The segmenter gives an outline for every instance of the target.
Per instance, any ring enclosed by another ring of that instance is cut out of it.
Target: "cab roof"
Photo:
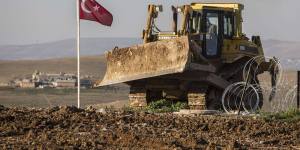
[[[191,6],[193,9],[200,10],[206,7],[211,7],[225,9],[241,10],[245,9],[244,8],[244,5],[239,3],[191,3]]]

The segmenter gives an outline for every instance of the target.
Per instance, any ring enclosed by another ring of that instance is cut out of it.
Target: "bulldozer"
[[[264,57],[264,53],[261,41],[259,36],[252,36],[251,40],[242,32],[242,12],[244,8],[243,4],[235,3],[190,3],[192,4],[177,7],[171,6],[172,18],[172,29],[169,31],[161,31],[156,24],[159,13],[163,11],[162,5],[149,5],[146,27],[142,32],[143,44],[135,45],[131,47],[123,48],[116,48],[110,51],[106,52],[107,66],[107,70],[103,79],[99,86],[103,86],[120,83],[125,83],[130,86],[129,101],[131,107],[145,107],[153,101],[161,99],[187,101],[190,109],[211,110],[220,109],[222,93],[230,84],[244,80],[243,75],[243,66],[250,60],[258,56]],[[275,67],[271,61],[268,62],[264,59],[260,59],[257,63],[261,64],[249,81],[256,80],[258,75]],[[259,107],[262,107],[263,101],[262,93],[260,94]],[[276,77],[275,72],[270,72],[274,81]]]

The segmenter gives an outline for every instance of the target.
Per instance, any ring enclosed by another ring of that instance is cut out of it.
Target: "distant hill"
[[[283,41],[277,40],[265,40],[267,41],[263,41],[263,45],[266,57],[267,56],[273,57],[274,56],[280,59],[280,61],[283,67],[286,69],[300,70],[300,42]]]
[[[75,57],[77,53],[76,50],[76,43],[75,39],[71,39],[65,40],[55,42],[39,44],[29,45],[6,45],[0,46],[0,60],[28,60],[47,59],[56,58]],[[136,38],[81,38],[81,56],[102,55],[105,51],[113,49],[116,46],[121,47],[125,47],[141,43],[143,40]]]
[[[275,40],[265,40],[267,41],[263,41],[263,45],[265,52],[266,55],[269,56],[274,56],[278,57],[282,59],[300,59],[300,42],[285,41]]]

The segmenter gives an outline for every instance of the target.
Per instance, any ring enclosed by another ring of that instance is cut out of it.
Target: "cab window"
[[[233,22],[234,24],[232,13],[226,13],[228,14],[224,14],[224,37],[227,38],[232,38],[234,34],[233,29],[234,25]]]
[[[194,11],[190,16],[189,14],[189,21],[188,28],[191,34],[192,33],[200,33],[201,21],[201,14],[198,12]]]

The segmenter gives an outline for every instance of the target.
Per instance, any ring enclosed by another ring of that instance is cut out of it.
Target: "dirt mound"
[[[14,108],[7,108],[0,106],[0,145],[1,149],[18,149],[22,148],[53,149],[127,149],[184,149],[225,148],[229,149],[238,148],[244,149],[253,148],[258,148],[262,149],[269,148],[294,148],[300,145],[300,121],[291,123],[276,121],[267,122],[259,118],[230,116],[181,116],[170,114],[153,114],[142,112],[120,111],[101,111],[91,108],[85,110],[74,107],[57,107],[46,109]]]

